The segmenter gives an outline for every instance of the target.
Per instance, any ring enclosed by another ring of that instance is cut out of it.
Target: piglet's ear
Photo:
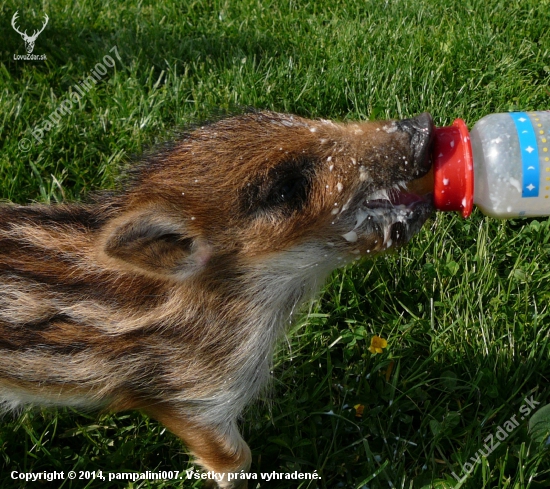
[[[191,237],[186,231],[184,223],[173,221],[161,211],[150,211],[131,213],[123,216],[112,223],[104,235],[102,249],[104,254],[112,265],[165,277],[169,275],[176,279],[183,279],[194,274],[203,268],[210,259],[211,251],[207,243],[199,238]]]

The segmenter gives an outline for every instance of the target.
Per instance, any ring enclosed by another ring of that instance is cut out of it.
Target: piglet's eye
[[[266,199],[266,203],[271,206],[275,206],[294,203],[297,207],[302,204],[306,200],[307,192],[307,180],[303,175],[287,178],[286,178],[276,183],[271,189]]]
[[[246,214],[261,215],[272,214],[282,216],[287,216],[303,208],[308,198],[315,174],[314,169],[315,161],[300,158],[282,163],[270,170],[267,175],[261,176],[258,180],[249,182],[242,190],[242,209]]]

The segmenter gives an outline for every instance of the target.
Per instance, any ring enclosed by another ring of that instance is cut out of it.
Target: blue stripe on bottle
[[[524,112],[514,112],[509,114],[514,121],[516,128],[519,140],[522,163],[522,197],[526,198],[531,197],[538,197],[540,184],[540,172],[538,148],[535,132],[528,114]]]

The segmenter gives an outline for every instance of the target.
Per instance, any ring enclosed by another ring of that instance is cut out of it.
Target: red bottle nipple
[[[435,208],[441,211],[460,211],[464,219],[471,214],[473,207],[473,199],[474,181],[472,152],[469,133],[465,122],[461,119],[456,119],[450,127],[435,128],[435,135],[432,153],[433,159],[434,187],[433,199]]]

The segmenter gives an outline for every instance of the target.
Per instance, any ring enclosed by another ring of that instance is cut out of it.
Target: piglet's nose
[[[399,122],[405,125],[407,125],[418,131],[429,131],[433,130],[433,120],[431,116],[427,111],[423,113],[410,119],[405,119]]]
[[[414,162],[419,164],[428,163],[434,136],[434,125],[433,120],[430,114],[425,112],[413,118],[401,120],[396,122],[398,130],[408,133],[410,136],[410,143],[413,154]]]

